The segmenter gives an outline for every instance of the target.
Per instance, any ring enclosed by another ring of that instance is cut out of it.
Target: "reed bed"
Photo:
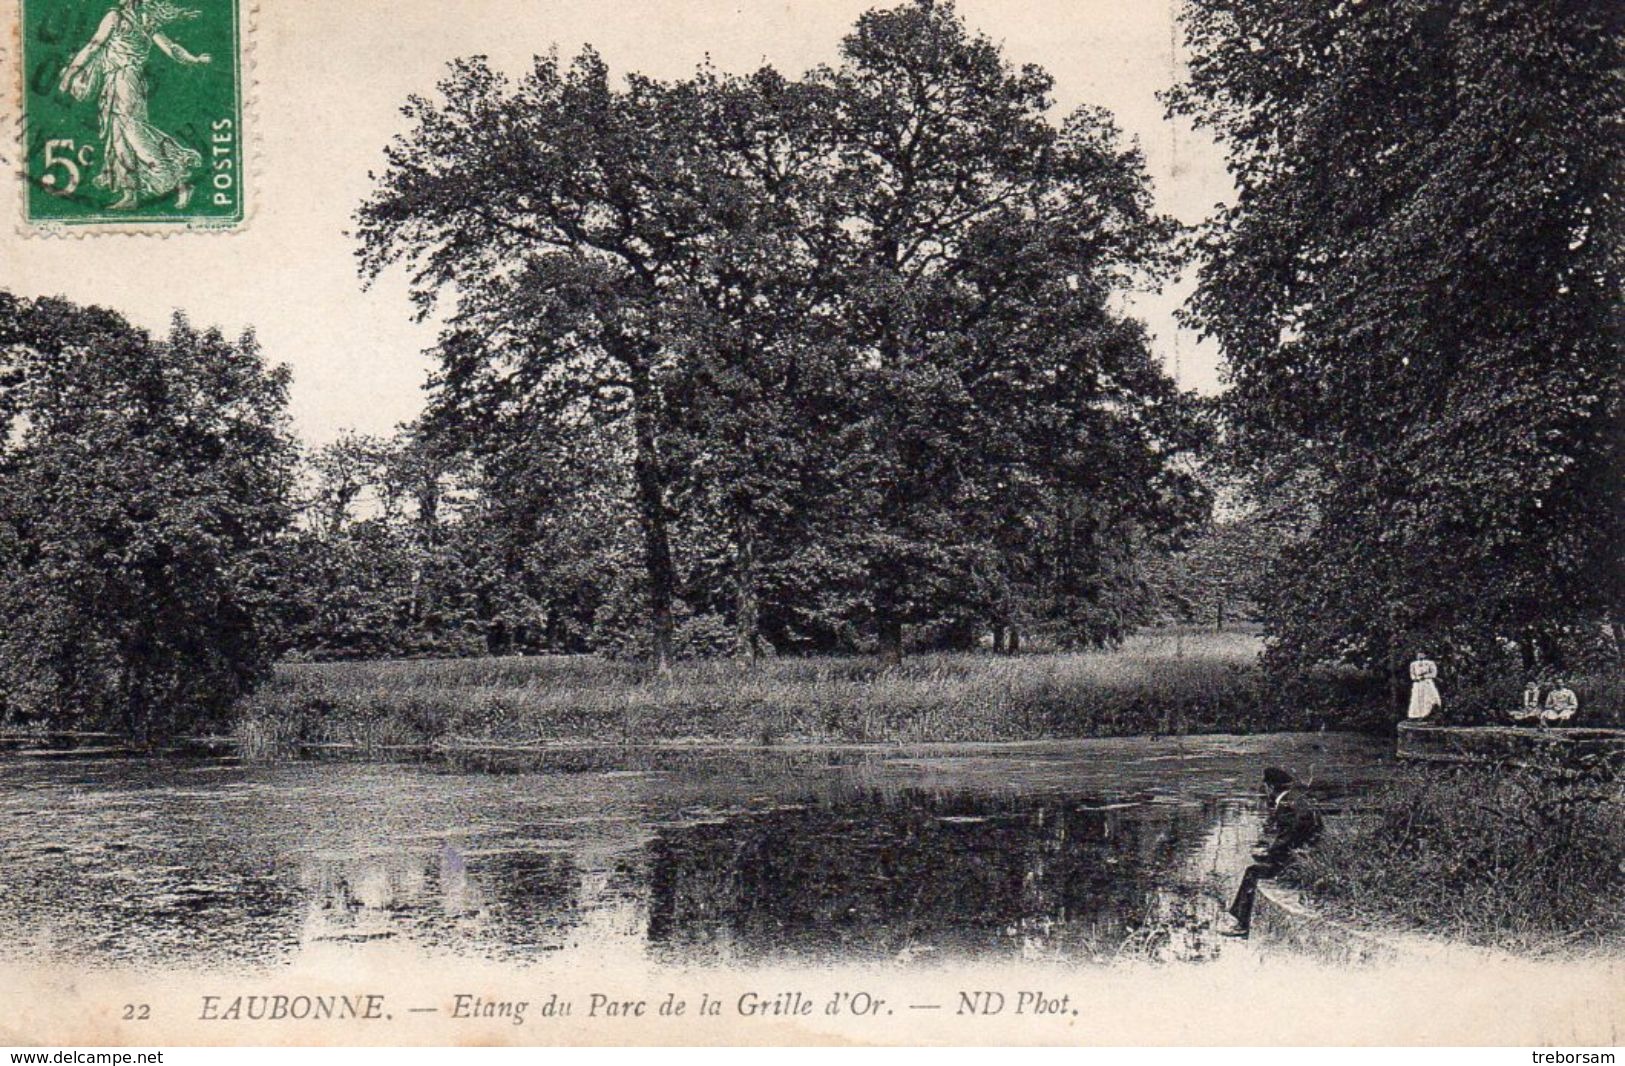
[[[1246,632],[1158,631],[1134,637],[1118,650],[1005,656],[977,653],[921,655],[884,670],[873,659],[848,657],[766,659],[750,665],[729,661],[682,662],[662,677],[640,664],[583,656],[287,664],[240,708],[238,738],[262,751],[297,742],[349,743],[377,747],[461,739],[516,742],[575,740],[613,742],[695,739],[750,743],[988,741],[1157,733],[1236,731],[1313,726],[1302,714],[1264,706],[1256,668],[1259,640]]]

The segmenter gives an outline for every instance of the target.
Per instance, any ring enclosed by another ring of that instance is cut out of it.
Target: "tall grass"
[[[1527,952],[1625,942],[1625,784],[1555,779],[1531,773],[1480,769],[1412,768],[1401,772],[1370,799],[1369,812],[1329,829],[1325,839],[1291,868],[1288,876],[1320,903],[1362,919],[1448,935],[1475,943]]]
[[[294,742],[349,742],[371,747],[462,738],[506,741],[579,740],[635,742],[689,738],[750,742],[989,741],[1157,732],[1211,732],[1303,727],[1317,724],[1298,711],[1266,706],[1257,673],[1258,639],[1248,633],[1183,630],[1138,635],[1117,650],[1003,657],[977,653],[920,655],[888,670],[861,658],[768,659],[750,667],[728,661],[679,663],[668,676],[655,676],[645,666],[587,656],[288,664],[242,705],[237,735],[263,749]]]

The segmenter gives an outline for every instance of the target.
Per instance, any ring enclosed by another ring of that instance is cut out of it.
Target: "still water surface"
[[[581,751],[471,765],[302,762],[247,766],[212,760],[46,759],[0,754],[0,958],[206,969],[277,968],[313,948],[401,942],[427,954],[509,961],[629,955],[678,964],[849,960],[901,965],[972,958],[1021,957],[1090,964],[1126,958],[1203,959],[1220,949],[1211,929],[1261,827],[1255,783],[1263,766],[1276,762],[1307,778],[1332,812],[1349,809],[1391,767],[1384,741],[1331,734],[842,750]]]

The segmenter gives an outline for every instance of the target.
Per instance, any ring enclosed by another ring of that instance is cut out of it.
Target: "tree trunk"
[[[1006,626],[996,622],[992,627],[992,634],[993,650],[995,654],[1004,654],[1006,646]]]
[[[758,657],[758,621],[759,617],[756,580],[754,536],[745,523],[740,523],[736,538],[736,631],[737,639],[736,656],[745,663],[754,663]]]
[[[1007,647],[1009,655],[1016,655],[1020,653],[1020,645],[1021,641],[1019,630],[1016,626],[1012,625],[1009,629],[1008,636],[1008,643]]]
[[[652,409],[652,386],[646,369],[635,365],[632,376],[633,384],[635,443],[634,470],[639,524],[643,534],[651,633],[651,654],[657,673],[669,674],[672,654],[673,608],[676,579],[670,545],[668,518],[659,450],[655,413]]]
[[[957,652],[972,652],[979,646],[980,630],[977,619],[972,615],[955,618],[946,628],[943,635],[943,645],[946,650]]]
[[[903,658],[903,632],[902,623],[894,611],[877,614],[878,654],[882,664],[888,666],[900,665]]]
[[[879,560],[871,568],[872,606],[878,644],[877,652],[882,666],[899,665],[903,658],[903,626],[898,591],[900,586],[897,571],[884,560]]]
[[[137,670],[126,672],[124,717],[126,731],[131,741],[140,748],[150,748],[152,741],[150,710],[144,683],[139,679]]]
[[[872,561],[869,568],[869,582],[871,590],[871,603],[878,643],[878,654],[882,665],[897,665],[903,660],[903,629],[900,590],[903,586],[905,566],[885,557],[884,549],[881,557]],[[888,491],[881,507],[881,522],[884,529],[893,530],[900,528],[901,524],[895,516],[899,513],[895,500],[896,492]]]
[[[911,504],[905,487],[913,471],[897,425],[898,403],[889,386],[882,386],[878,396],[880,437],[875,441],[877,455],[890,457],[894,468],[880,500],[879,523],[881,530],[888,534],[900,534]],[[876,626],[878,658],[883,666],[899,665],[903,658],[903,628],[898,594],[907,568],[898,561],[886,557],[893,550],[887,547],[869,564],[873,612]],[[902,345],[892,320],[891,307],[880,307],[881,328],[877,346],[882,367],[889,371],[901,367]],[[902,248],[892,236],[881,241],[885,263],[895,268]]]

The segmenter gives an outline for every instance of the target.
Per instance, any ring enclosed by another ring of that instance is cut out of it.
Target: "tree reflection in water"
[[[570,857],[564,853],[509,850],[470,856],[451,843],[438,850],[314,859],[303,871],[306,915],[303,938],[306,943],[357,942],[405,937],[430,947],[474,952],[491,957],[521,957],[562,948],[581,915],[580,871]]]
[[[1087,960],[1108,960],[1128,951],[1145,958],[1199,958],[1214,950],[1206,931],[1217,911],[1217,898],[1205,896],[1199,852],[1216,845],[1209,830],[1221,814],[1217,804],[1106,803],[1084,799],[987,798],[962,794],[878,792],[850,803],[773,810],[664,830],[650,846],[648,941],[667,957],[841,956],[911,958],[992,953]]]
[[[212,760],[104,759],[61,765],[0,755],[0,850],[0,959],[80,959],[97,964],[240,968],[283,965],[306,951],[364,951],[397,943],[434,954],[521,961],[568,954],[574,964],[601,966],[610,956],[678,962],[844,958],[910,963],[950,957],[1033,957],[1082,962],[1122,958],[1201,959],[1213,951],[1209,928],[1245,862],[1260,816],[1247,795],[1263,760],[1316,767],[1317,792],[1334,804],[1359,795],[1388,772],[1386,743],[1350,737],[1286,737],[1186,739],[1178,749],[1133,739],[985,751],[632,754],[617,763],[601,750],[561,766],[528,762],[476,772],[411,764],[231,764]]]

